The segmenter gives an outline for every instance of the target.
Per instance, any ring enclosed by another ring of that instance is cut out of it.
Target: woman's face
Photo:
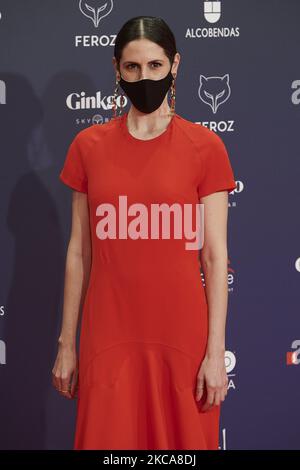
[[[135,81],[148,78],[149,79],[158,80],[166,76],[170,69],[170,62],[163,49],[155,43],[147,39],[138,39],[130,42],[124,47],[120,61],[120,72],[124,80],[131,81]],[[171,71],[173,73],[177,73],[178,59],[178,52],[175,56],[173,65]],[[114,59],[114,63],[116,66],[115,57]],[[118,74],[118,78],[120,78],[119,73]]]

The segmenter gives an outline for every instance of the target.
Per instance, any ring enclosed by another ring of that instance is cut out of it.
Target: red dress
[[[89,284],[83,308],[79,352],[79,382],[74,449],[142,449],[147,450],[166,449],[218,449],[220,404],[205,412],[200,411],[206,396],[199,402],[195,401],[196,376],[205,354],[208,332],[208,314],[206,298],[200,272],[199,251],[185,249],[186,238],[150,238],[151,204],[197,204],[201,197],[217,191],[236,189],[236,184],[226,149],[220,137],[208,128],[190,121],[176,114],[162,134],[149,140],[139,139],[130,134],[126,124],[127,112],[121,118],[83,129],[77,134],[69,147],[65,162],[59,177],[69,187],[88,195],[92,249],[92,266]],[[124,233],[140,212],[134,212],[134,203],[142,204],[148,211],[148,238],[134,238],[131,233],[142,228],[135,225],[127,238]],[[102,223],[110,213],[109,229]],[[127,207],[127,226],[124,220],[124,207]],[[104,228],[108,233],[108,238],[103,237]],[[119,196],[123,196],[122,211]]]

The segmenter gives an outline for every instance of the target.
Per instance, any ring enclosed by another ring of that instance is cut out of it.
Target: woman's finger
[[[78,377],[78,369],[76,368],[73,373],[71,378],[71,382],[70,391],[72,397],[75,396],[76,389],[77,385]]]
[[[207,398],[207,399],[203,407],[202,406],[202,411],[205,411],[213,406],[214,402],[214,398],[215,392],[214,388],[208,387]]]
[[[215,394],[214,401],[214,406],[218,406],[220,405],[221,397],[221,390],[217,390]]]
[[[204,388],[204,376],[200,376],[197,378],[196,395],[196,399],[198,402],[201,398],[203,394]]]
[[[223,402],[224,401],[226,397],[226,393],[222,392],[221,393],[221,401]]]
[[[221,395],[221,400],[224,401],[228,392],[227,387],[227,385],[226,385],[222,388]]]
[[[64,396],[68,398],[71,398],[71,394],[70,392],[71,386],[70,377],[65,378],[61,379],[61,386],[60,391],[63,395]]]
[[[53,373],[52,376],[52,382],[54,387],[59,391],[61,388],[60,376],[56,375],[56,373]]]

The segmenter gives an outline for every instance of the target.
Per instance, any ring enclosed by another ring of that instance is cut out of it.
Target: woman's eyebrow
[[[126,61],[122,64],[125,65],[131,63],[129,64],[134,64],[141,65],[138,62],[132,61]],[[151,59],[153,60],[149,60],[148,63],[153,62],[163,62],[163,60],[161,59]]]

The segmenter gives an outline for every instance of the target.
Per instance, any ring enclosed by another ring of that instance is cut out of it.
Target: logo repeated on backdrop
[[[2,365],[6,364],[6,343],[2,340],[0,340],[0,365]],[[4,305],[1,305],[0,308],[0,317],[4,316]]]
[[[222,77],[217,76],[205,77],[204,75],[200,75],[200,84],[198,90],[198,95],[201,100],[210,107],[215,115],[220,105],[224,104],[228,100],[231,93],[229,82],[229,74],[227,74]]]
[[[90,25],[94,26],[92,34],[80,35],[75,35],[75,47],[98,47],[100,46],[105,47],[110,46],[114,46],[114,43],[116,35],[108,35],[104,34],[100,36],[98,34],[94,34],[94,30],[95,28],[99,29],[101,25],[101,21],[108,16],[111,12],[113,8],[113,4],[112,0],[105,1],[95,0],[79,0],[79,11],[84,15],[85,19],[88,19]]]
[[[226,350],[225,353],[225,362],[226,372],[229,380],[228,385],[228,390],[231,388],[236,389],[236,385],[235,385],[233,377],[235,377],[236,374],[233,372],[235,368],[236,364],[236,357],[234,353],[232,351]],[[225,427],[221,429],[221,445],[218,446],[218,448],[223,450],[227,450],[227,431]]]
[[[300,258],[297,258],[295,262],[295,267],[298,272],[300,272]]]
[[[199,80],[199,85],[197,89],[197,97],[207,106],[208,106],[212,115],[216,115],[221,107],[228,101],[231,94],[231,90],[229,80],[229,74],[225,74],[222,76],[206,76],[200,73]],[[215,132],[224,133],[234,132],[234,120],[215,120],[196,122],[202,124]]]
[[[235,278],[235,272],[233,268],[229,266],[230,264],[230,260],[228,259],[228,290],[229,292],[233,292],[233,286]]]
[[[226,372],[229,380],[228,385],[228,389],[232,388],[236,390],[236,386],[234,382],[234,377],[237,375],[232,371],[234,371],[236,364],[236,357],[234,353],[234,352],[227,350],[225,352],[225,362]]]
[[[198,97],[205,105],[209,107],[210,111],[213,115],[216,115],[220,108],[227,103],[231,95],[230,78],[228,73],[220,76],[206,76],[200,73],[199,80],[199,85],[197,89],[197,93]],[[204,126],[217,133],[234,132],[234,120],[225,120],[194,121]],[[244,187],[243,183],[237,180],[237,188],[230,192],[231,195],[237,194],[243,191]],[[236,207],[237,205],[236,201],[231,201],[230,199],[228,206],[231,207]]]
[[[204,4],[204,18],[210,23],[215,23],[220,20],[221,14],[221,1],[205,1]]]
[[[222,440],[221,446],[219,446],[219,450],[227,450],[227,442],[226,435],[227,431],[226,428],[222,428],[221,432]]]
[[[5,365],[6,363],[6,343],[2,340],[0,340],[0,365]]]
[[[233,284],[235,279],[234,278],[235,272],[233,268],[229,266],[230,264],[230,260],[228,259],[228,280],[228,292],[233,292]],[[205,277],[204,272],[200,268],[202,283],[205,288]]]
[[[219,25],[214,27],[205,25],[199,25],[201,26],[191,27],[187,28],[185,35],[185,39],[203,39],[210,38],[232,38],[239,37],[240,33],[239,27],[227,26]],[[219,22],[222,18],[223,2],[219,1],[206,1],[206,0],[202,2],[202,15],[203,21],[207,23],[212,25]]]
[[[91,20],[95,28],[99,27],[100,20],[107,16],[111,12],[113,8],[113,1],[111,0],[106,1],[94,0],[79,0],[79,8],[82,14]]]
[[[299,365],[300,363],[300,340],[294,340],[291,345],[291,347],[292,351],[287,351],[286,354],[286,364],[289,365]]]
[[[294,105],[299,105],[300,103],[300,80],[294,80],[292,83],[291,88],[296,91],[294,91],[291,96],[291,100]]]
[[[68,109],[73,111],[84,110],[91,110],[89,109],[97,110],[110,111],[113,106],[113,95],[107,95],[101,92],[102,91],[97,91],[94,96],[87,96],[85,92],[81,91],[82,92],[73,92],[69,94],[66,98],[66,105]],[[88,117],[83,116],[76,118],[76,123],[79,125],[102,124],[110,120],[110,117],[104,117],[98,113]],[[119,108],[121,104],[121,96],[119,96],[116,101]],[[125,97],[124,106],[126,105],[128,101],[127,97]]]
[[[0,104],[6,104],[6,83],[2,80],[0,80]]]

